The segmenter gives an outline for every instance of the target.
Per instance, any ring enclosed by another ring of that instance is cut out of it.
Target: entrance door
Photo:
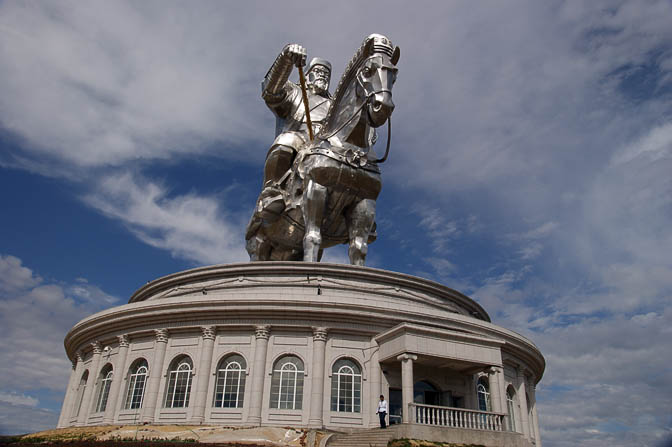
[[[389,388],[389,424],[400,424],[402,420],[402,390],[398,388]]]
[[[424,381],[418,381],[414,386],[414,402],[417,403],[429,405],[434,405],[438,406],[442,405],[441,392],[435,387],[431,383]]]

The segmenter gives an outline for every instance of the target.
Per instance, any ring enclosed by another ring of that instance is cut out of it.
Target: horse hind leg
[[[246,248],[250,257],[250,262],[265,261],[269,261],[271,256],[271,252],[272,246],[269,239],[264,235],[258,233],[249,238],[246,242]]]
[[[303,200],[303,214],[305,226],[305,233],[303,241],[304,257],[304,262],[318,262],[322,239],[321,236],[321,226],[324,216],[327,199],[327,188],[310,179],[304,191]]]
[[[374,200],[364,199],[353,205],[346,215],[348,224],[349,244],[349,248],[348,253],[351,265],[364,266],[368,250],[368,243],[369,235],[375,219],[375,212],[376,204]]]

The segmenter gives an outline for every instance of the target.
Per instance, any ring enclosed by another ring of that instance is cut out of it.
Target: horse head
[[[360,135],[356,130],[369,126],[374,128],[383,125],[388,119],[394,109],[394,104],[392,100],[392,87],[396,79],[397,71],[396,65],[399,59],[400,51],[387,37],[379,34],[370,34],[363,42],[347,66],[336,90],[333,102],[325,119],[325,125],[321,130],[317,137],[326,140],[337,134],[345,142],[354,133]],[[356,138],[360,147],[369,146],[360,138]]]
[[[377,34],[371,34],[365,41],[365,48],[364,53],[369,55],[362,62],[357,72],[356,77],[360,92],[366,99],[366,109],[369,125],[376,127],[383,125],[391,115],[395,107],[392,98],[392,88],[396,80],[397,70],[396,65],[400,56],[400,47],[394,47],[387,37]]]

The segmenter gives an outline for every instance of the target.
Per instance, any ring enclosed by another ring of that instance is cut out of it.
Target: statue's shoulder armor
[[[281,145],[290,147],[297,150],[306,144],[305,138],[302,132],[294,131],[290,131],[288,132],[284,132],[278,135],[274,141],[273,146]]]

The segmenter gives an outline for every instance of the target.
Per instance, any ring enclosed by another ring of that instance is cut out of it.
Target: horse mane
[[[353,81],[357,71],[356,70],[368,57],[374,50],[373,41],[376,33],[366,37],[361,45],[357,50],[347,65],[333,96],[334,99],[325,117],[325,126],[322,128],[317,136],[321,138],[325,138],[330,133],[334,130],[332,120],[344,97],[350,85]]]

